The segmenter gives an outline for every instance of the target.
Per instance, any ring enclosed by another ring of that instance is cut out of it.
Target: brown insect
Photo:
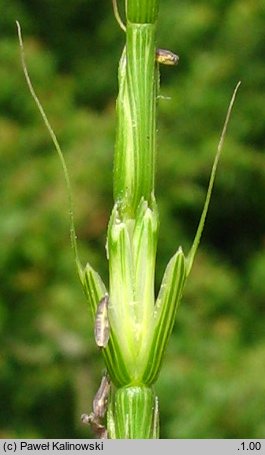
[[[101,439],[107,439],[107,430],[103,424],[102,420],[105,416],[107,408],[108,397],[110,392],[110,386],[111,386],[109,378],[107,374],[105,373],[102,378],[100,386],[94,398],[93,403],[93,411],[89,415],[85,414],[81,414],[81,420],[83,423],[91,425],[93,432]]]
[[[105,373],[102,378],[100,386],[94,398],[93,403],[93,411],[95,415],[101,418],[103,418],[105,415],[107,407],[107,403],[110,390],[110,381],[108,375]]]

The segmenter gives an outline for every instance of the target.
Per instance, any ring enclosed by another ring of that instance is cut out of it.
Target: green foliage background
[[[92,435],[80,423],[80,414],[89,411],[103,368],[103,363],[94,345],[91,318],[77,278],[69,243],[67,209],[64,181],[57,156],[25,84],[20,64],[15,19],[19,20],[23,30],[28,64],[33,82],[65,153],[74,187],[75,211],[79,243],[83,260],[88,259],[107,278],[107,267],[104,248],[107,224],[112,205],[112,167],[115,132],[115,98],[117,94],[117,66],[125,37],[113,19],[111,1],[83,0],[0,0],[0,189],[1,193],[0,254],[1,289],[0,294],[0,437],[82,438]],[[238,80],[243,81],[232,117],[200,250],[180,308],[157,388],[161,411],[161,438],[265,438],[265,209],[265,158],[264,153],[265,131],[265,16],[263,0],[164,0],[161,4],[158,46],[171,49],[181,55],[178,68],[161,68],[161,96],[159,103],[157,172],[157,192],[161,221],[157,276],[157,287],[167,261],[181,243],[187,253],[191,244],[203,205],[210,169],[229,99]]]

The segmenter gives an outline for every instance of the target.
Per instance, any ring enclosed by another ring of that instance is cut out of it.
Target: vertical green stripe
[[[127,0],[127,20],[134,23],[153,23],[157,20],[158,10],[158,0]]]
[[[155,328],[153,336],[153,340],[149,354],[149,356],[142,379],[145,384],[152,384],[157,378],[161,366],[163,355],[175,321],[176,313],[179,301],[181,297],[186,275],[184,255],[180,249],[169,263],[165,272],[155,310],[156,316]]]

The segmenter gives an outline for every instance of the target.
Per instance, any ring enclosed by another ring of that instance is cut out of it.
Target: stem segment
[[[154,190],[156,119],[157,73],[155,59],[155,26],[151,24],[136,24],[128,23],[126,34],[126,46],[120,61],[119,74],[119,94],[117,102],[117,112],[118,122],[114,164],[114,198],[118,205],[122,216],[134,218],[139,204],[142,198],[151,205]]]

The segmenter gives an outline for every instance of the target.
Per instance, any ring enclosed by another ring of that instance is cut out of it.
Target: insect
[[[95,415],[101,418],[105,416],[107,405],[108,398],[110,390],[110,381],[108,375],[105,373],[102,378],[100,386],[94,398],[93,403],[93,411]]]
[[[105,294],[103,298],[100,301],[97,308],[95,319],[94,333],[95,339],[97,346],[101,348],[105,348],[107,346],[109,338],[110,332],[110,327],[108,315],[108,310],[109,298],[108,294]]]
[[[81,421],[86,424],[89,424],[96,435],[101,439],[107,439],[107,431],[102,422],[102,420],[106,413],[108,398],[110,391],[110,381],[108,375],[105,373],[102,378],[99,388],[94,398],[93,403],[93,411],[89,415],[85,414],[81,414]]]
[[[158,48],[156,51],[156,61],[161,64],[170,65],[177,65],[179,60],[179,57],[175,54],[172,52],[168,50]]]

